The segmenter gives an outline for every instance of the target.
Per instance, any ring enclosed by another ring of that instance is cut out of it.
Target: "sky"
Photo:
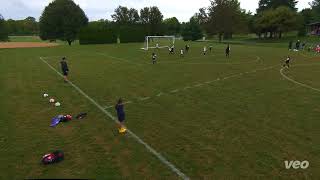
[[[199,8],[203,7],[207,7],[211,4],[209,0],[74,0],[85,12],[88,17],[90,21],[102,19],[107,19],[111,20],[111,14],[113,14],[115,8],[119,6],[126,6],[130,8],[140,9],[147,6],[158,6],[165,18],[173,17],[177,17],[181,21],[188,21],[191,16],[198,11]],[[53,0],[0,0],[0,14],[6,19],[23,19],[29,16],[39,18],[45,6],[49,4]],[[259,0],[239,0],[241,4],[241,8],[245,9],[249,11],[253,12],[257,9]],[[299,10],[309,7],[308,2],[313,0],[298,0],[298,6]]]

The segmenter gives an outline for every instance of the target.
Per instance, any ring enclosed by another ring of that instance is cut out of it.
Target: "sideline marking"
[[[315,91],[320,92],[320,89],[315,88],[311,86],[301,83],[290,78],[283,73],[283,72],[285,68],[281,68],[283,69],[280,69],[280,73],[283,77],[289,81],[290,81],[296,84],[301,86]],[[295,65],[298,66],[300,65]],[[301,66],[303,66],[302,64]]]
[[[168,167],[181,178],[184,179],[188,180],[191,179],[178,169],[170,162],[163,156],[154,149],[149,145],[146,143],[139,137],[134,133],[131,130],[127,129],[128,134],[132,136],[136,141],[143,145],[144,145],[145,148],[156,157],[164,164]],[[81,94],[86,98],[94,105],[99,109],[112,120],[117,123],[117,121],[115,117],[109,112],[106,110],[94,100],[90,97],[83,91],[78,87],[70,81],[68,81],[69,84]],[[63,77],[63,75],[59,72],[52,66],[46,61],[41,57],[40,56],[40,60],[44,63],[50,68],[54,71],[61,77]]]

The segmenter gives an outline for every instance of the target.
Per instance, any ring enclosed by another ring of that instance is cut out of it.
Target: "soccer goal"
[[[168,48],[174,46],[175,42],[175,36],[146,36],[145,39],[145,43],[143,48],[140,48],[144,50],[145,50],[161,48]]]

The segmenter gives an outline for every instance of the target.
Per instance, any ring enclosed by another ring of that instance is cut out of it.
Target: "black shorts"
[[[125,114],[119,114],[118,116],[118,120],[120,123],[124,122],[125,118]]]
[[[68,76],[68,71],[63,71],[63,75],[66,76]]]

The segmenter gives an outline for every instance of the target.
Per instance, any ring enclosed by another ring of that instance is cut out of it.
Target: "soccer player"
[[[289,47],[288,48],[290,52],[292,49],[293,42],[291,40],[289,43]]]
[[[170,54],[174,54],[174,47],[173,45],[170,49],[169,47],[169,52]]]
[[[68,77],[69,69],[66,61],[66,57],[63,57],[61,61],[60,62],[62,71],[64,78],[64,82],[68,82]]]
[[[157,42],[156,47],[158,50],[159,48],[159,44]]]
[[[180,51],[180,56],[183,57],[184,57],[184,50],[182,48]]]
[[[124,127],[125,116],[124,107],[123,100],[120,98],[115,106],[115,108],[116,110],[119,123],[118,126],[119,124],[119,133],[120,131],[125,132],[125,125]]]
[[[185,47],[186,54],[187,53],[188,53],[190,46],[187,44]]]
[[[203,49],[203,54],[206,55],[207,51],[207,47],[205,46]]]
[[[156,63],[157,59],[156,61],[157,55],[154,53],[152,53],[152,63],[155,64],[156,64]]]
[[[231,49],[229,43],[228,45],[225,52],[226,53],[226,57],[230,57],[230,51]]]
[[[209,47],[210,52],[212,52],[212,50],[213,46],[211,44]]]
[[[296,50],[299,51],[300,49],[300,44],[301,44],[299,39],[296,43]]]
[[[285,64],[282,66],[285,67],[289,68],[291,59],[288,55],[286,61],[285,59]]]

